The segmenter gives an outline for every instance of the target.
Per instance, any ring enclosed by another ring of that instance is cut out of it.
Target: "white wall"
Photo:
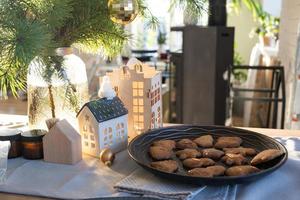
[[[292,113],[294,96],[295,92],[296,70],[296,57],[300,23],[300,0],[284,0],[282,3],[281,19],[280,28],[280,39],[279,56],[282,62],[282,64],[285,68],[285,73],[286,77],[285,77],[287,97],[286,116],[286,120],[285,127],[289,129],[292,115]]]
[[[243,58],[244,64],[249,64],[250,54],[252,50],[252,49],[257,42],[258,41],[257,37],[251,38],[249,36],[250,31],[251,32],[252,28],[256,26],[256,22],[253,21],[252,15],[248,9],[243,6],[242,7],[238,14],[234,12],[229,13],[228,18],[228,26],[234,26],[235,28],[235,35],[236,49],[238,53],[240,53],[241,57]]]
[[[264,10],[271,14],[272,15],[278,17],[280,17],[281,12],[281,8],[282,0],[263,0],[263,6]]]

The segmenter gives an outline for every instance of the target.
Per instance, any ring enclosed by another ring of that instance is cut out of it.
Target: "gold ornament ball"
[[[115,158],[115,154],[110,150],[112,149],[107,148],[103,149],[100,153],[100,159],[105,165],[110,166],[111,166]]]
[[[109,0],[108,3],[108,7],[111,20],[116,23],[124,25],[128,24],[133,21],[136,17],[138,13],[138,4],[136,0]]]

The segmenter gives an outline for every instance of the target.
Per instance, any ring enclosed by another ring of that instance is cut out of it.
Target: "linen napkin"
[[[4,183],[5,182],[7,166],[8,154],[10,147],[10,142],[8,141],[0,141],[0,184]]]
[[[194,199],[204,199],[208,200],[213,199],[221,200],[222,199],[231,200],[235,199],[236,190],[236,186],[221,186],[217,187],[203,186],[192,185],[188,184],[180,183],[160,178],[143,169],[139,168],[122,180],[115,185],[115,189],[120,192],[125,192],[127,193],[140,195],[144,197],[150,197],[164,200],[167,199],[173,200]]]

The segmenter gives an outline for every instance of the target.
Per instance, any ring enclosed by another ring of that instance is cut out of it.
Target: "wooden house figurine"
[[[162,127],[162,102],[161,85],[162,87],[161,78],[161,72],[155,70],[155,68],[142,63],[134,58],[135,59],[130,59],[127,65],[118,69],[114,69],[113,72],[107,73],[107,76],[109,76],[112,84],[118,96],[124,103],[129,112],[128,120],[128,124],[129,138],[130,140],[144,131],[150,129]]]
[[[66,119],[60,121],[56,119],[56,120],[51,122],[51,126],[47,121],[49,131],[43,138],[43,143],[44,161],[49,162],[63,164],[75,164],[81,160],[82,160],[81,137],[80,135]]]
[[[99,93],[102,98],[86,103],[81,109],[77,115],[79,126],[80,133],[82,137],[82,148],[84,153],[97,157],[99,157],[102,149],[107,148],[111,149],[114,153],[118,152],[127,148],[128,136],[127,124],[128,122],[128,112],[121,100],[115,94],[110,84],[108,76],[104,81],[105,82],[102,86]]]

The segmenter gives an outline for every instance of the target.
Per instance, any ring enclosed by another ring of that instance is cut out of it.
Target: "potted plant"
[[[125,3],[135,5],[136,10],[132,10],[132,14],[140,14],[152,19],[151,15],[147,10],[143,0],[107,1],[48,0],[46,1],[24,0],[13,1],[9,0],[0,0],[0,7],[0,91],[4,97],[10,91],[17,97],[19,89],[28,89],[28,111],[30,124],[44,123],[44,119],[57,117],[66,118],[69,116],[75,117],[76,113],[80,107],[80,98],[87,100],[84,96],[87,94],[87,83],[85,66],[82,60],[72,52],[74,47],[86,52],[97,52],[101,51],[103,55],[110,56],[117,55],[123,47],[123,45],[129,38],[129,34],[125,32],[123,25],[113,22],[112,16],[117,15],[109,9],[109,3],[119,4],[124,6]],[[127,19],[120,13],[120,17],[119,21]],[[41,118],[37,117],[41,113]]]

